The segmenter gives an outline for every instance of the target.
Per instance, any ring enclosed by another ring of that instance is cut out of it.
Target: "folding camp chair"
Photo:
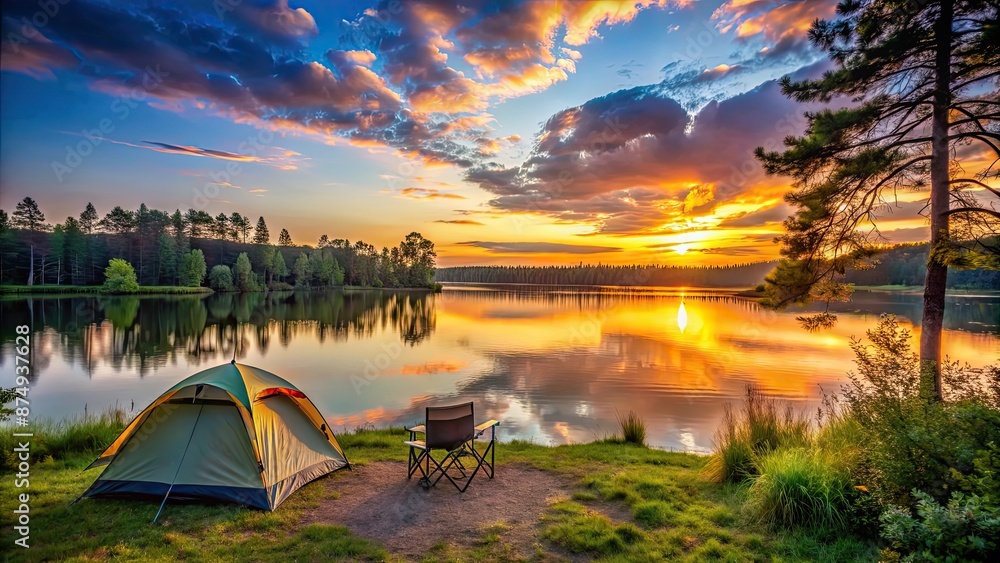
[[[460,491],[464,493],[481,467],[491,480],[494,476],[495,450],[495,430],[500,422],[493,419],[475,426],[473,402],[440,407],[427,407],[425,424],[406,429],[410,432],[410,440],[403,442],[409,446],[408,480],[418,471],[421,475],[420,484],[426,488],[434,487],[443,476]],[[476,447],[475,441],[483,435],[487,429],[491,431],[486,448],[481,453]],[[477,464],[471,474],[467,474],[468,469],[462,462],[462,457],[472,457]],[[433,450],[445,450],[447,454],[439,461],[431,455]],[[448,473],[453,469],[459,472],[461,476],[454,477]],[[418,432],[426,435],[424,440],[416,440]],[[466,479],[463,487],[456,480]]]

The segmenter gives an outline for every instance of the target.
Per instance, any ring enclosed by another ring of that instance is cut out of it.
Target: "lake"
[[[649,422],[648,442],[660,447],[699,452],[708,451],[725,402],[738,401],[748,383],[811,411],[819,405],[820,390],[837,391],[852,367],[851,340],[874,326],[880,313],[894,313],[913,334],[916,347],[921,307],[920,295],[895,292],[858,291],[851,302],[833,306],[840,318],[834,329],[809,334],[794,320],[800,309],[775,313],[750,300],[713,290],[447,285],[442,294],[360,290],[231,295],[142,297],[6,297],[1,301],[0,367],[5,387],[13,383],[14,327],[33,320],[34,373],[30,394],[33,417],[63,418],[115,406],[139,410],[182,378],[233,358],[286,377],[311,397],[335,429],[418,421],[425,406],[474,400],[478,419],[499,418],[502,439],[523,438],[544,444],[591,441],[616,431],[616,412],[636,411]],[[980,366],[1000,359],[1000,295],[949,296],[943,345],[950,356]]]

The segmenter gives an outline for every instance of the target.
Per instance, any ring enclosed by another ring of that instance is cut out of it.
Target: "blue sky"
[[[0,75],[0,206],[9,211],[23,196],[32,195],[53,224],[80,212],[89,200],[104,214],[113,206],[194,209],[265,217],[272,233],[287,227],[296,243],[314,243],[321,234],[390,246],[414,229],[437,242],[442,264],[619,262],[656,263],[729,263],[772,258],[776,250],[770,242],[790,210],[780,201],[788,181],[765,177],[749,154],[754,147],[803,130],[802,107],[784,98],[773,80],[785,74],[815,75],[827,64],[804,36],[812,20],[832,16],[834,1],[731,0],[608,2],[543,2],[435,1],[372,3],[277,0],[198,2],[114,2],[74,0],[41,17],[37,1],[4,2],[2,71]],[[895,216],[885,231],[919,228],[921,219],[912,214]]]

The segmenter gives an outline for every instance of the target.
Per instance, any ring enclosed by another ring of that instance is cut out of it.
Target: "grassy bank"
[[[16,294],[20,295],[41,294],[103,294],[102,286],[84,286],[47,284],[30,286],[24,285],[0,285],[0,295],[9,295]],[[212,289],[204,287],[158,286],[140,286],[136,294],[150,295],[207,294],[213,293]]]
[[[584,558],[623,561],[691,560],[768,561],[833,561],[872,560],[878,555],[875,545],[855,537],[821,529],[778,533],[749,517],[743,508],[747,501],[746,488],[713,483],[705,473],[705,456],[661,451],[617,439],[584,444],[547,447],[521,441],[500,444],[497,454],[499,480],[505,465],[521,464],[557,474],[570,483],[569,494],[551,500],[539,518],[537,550],[531,560],[550,561]],[[302,524],[303,517],[322,504],[337,501],[320,481],[304,487],[272,514],[230,505],[171,504],[168,518],[151,525],[157,502],[89,500],[68,506],[97,477],[101,470],[81,471],[126,422],[120,414],[112,413],[62,424],[46,424],[34,429],[31,481],[31,550],[10,551],[12,561],[66,560],[85,561],[119,558],[148,561],[283,560],[402,561],[383,547],[336,525]],[[365,429],[337,435],[355,465],[406,460],[402,429]],[[503,514],[497,514],[497,523],[484,528],[473,546],[437,545],[419,558],[424,561],[502,561],[517,560],[504,545]],[[5,522],[0,537],[6,549],[14,539],[9,520],[15,505],[12,479],[0,481],[0,512]],[[10,431],[0,433],[4,451],[11,452]],[[343,472],[325,479],[345,479]],[[6,473],[12,460],[4,459]]]

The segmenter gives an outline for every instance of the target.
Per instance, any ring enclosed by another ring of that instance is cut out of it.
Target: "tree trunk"
[[[29,274],[27,281],[28,286],[34,286],[34,262],[33,245],[31,245],[30,248]]]
[[[941,373],[941,345],[948,265],[944,262],[944,252],[949,244],[949,209],[950,197],[949,174],[950,154],[948,137],[949,133],[949,108],[951,101],[951,51],[954,11],[953,0],[942,0],[941,13],[935,27],[936,52],[935,65],[936,75],[932,114],[930,222],[930,249],[926,273],[920,343],[920,396],[928,402],[943,400]]]

